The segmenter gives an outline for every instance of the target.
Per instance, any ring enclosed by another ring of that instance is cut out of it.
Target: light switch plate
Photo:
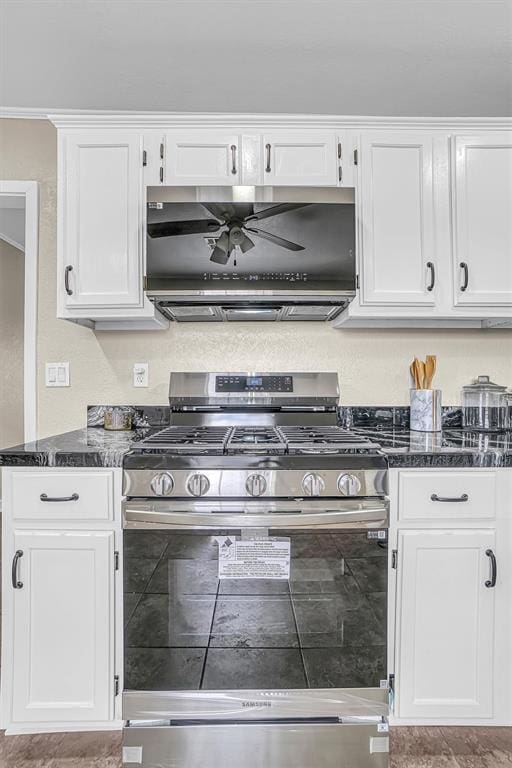
[[[133,367],[133,387],[148,387],[149,379],[149,365],[146,361],[145,363],[135,363]]]
[[[45,363],[45,383],[47,387],[66,387],[70,386],[70,367],[69,362],[58,362],[54,363]]]

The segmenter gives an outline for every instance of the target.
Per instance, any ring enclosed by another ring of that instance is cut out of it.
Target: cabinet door
[[[62,292],[66,308],[92,308],[135,307],[142,306],[142,143],[140,134],[114,131],[92,131],[85,134],[67,134],[62,140],[60,171],[62,206],[60,211],[61,241],[59,288]]]
[[[114,534],[110,532],[17,531],[14,535],[14,549],[23,553],[18,563],[17,576],[23,586],[13,591],[12,690],[12,722],[68,722],[107,721],[113,718],[114,680],[113,648],[114,610],[113,574]]]
[[[361,293],[361,303],[368,305],[434,305],[436,293],[435,282],[433,170],[433,136],[418,133],[398,132],[363,133],[359,158],[359,197]]]
[[[472,137],[457,136],[452,138],[453,181],[453,236],[455,299],[456,305],[481,305],[512,306],[512,132]]]
[[[490,557],[485,553],[489,550],[495,551],[495,533],[491,530],[446,530],[442,531],[407,531],[399,533],[398,552],[397,650],[396,683],[396,715],[400,718],[432,718],[438,721],[451,718],[486,718],[493,716],[493,690],[494,618],[495,588],[485,587],[490,577]]]
[[[283,131],[264,133],[262,140],[263,148],[263,180],[265,185],[300,186],[338,186],[338,176],[337,138],[334,132],[325,132],[309,131],[305,132]]]
[[[241,159],[239,155],[240,140],[238,135],[215,131],[170,131],[165,134],[165,184],[169,186],[203,185],[226,186],[241,184],[240,177]]]

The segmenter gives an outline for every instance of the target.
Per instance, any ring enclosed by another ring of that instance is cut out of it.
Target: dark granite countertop
[[[388,458],[390,468],[407,467],[512,467],[512,432],[496,434],[477,433],[448,428],[438,434],[414,432],[403,427],[395,428],[385,425],[370,427],[352,427],[353,431],[380,444],[383,452]],[[122,467],[123,458],[137,442],[147,435],[151,428],[137,428],[130,432],[117,432],[107,431],[100,427],[91,427],[69,432],[0,451],[0,466],[97,467]]]
[[[131,431],[110,431],[97,427],[91,427],[68,432],[10,448],[0,450],[0,466],[36,466],[59,467],[121,467],[124,455],[149,432],[148,428],[138,428]]]
[[[381,445],[381,450],[388,457],[389,468],[455,467],[512,467],[512,432],[494,433],[473,432],[448,428],[439,433],[425,433],[413,431],[403,427],[395,429],[385,426],[381,428],[352,427],[352,431]]]

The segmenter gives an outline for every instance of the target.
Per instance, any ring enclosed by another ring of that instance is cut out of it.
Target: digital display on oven
[[[247,377],[246,382],[247,386],[250,387],[261,387],[263,384],[263,378],[261,377]]]
[[[288,375],[281,376],[277,375],[261,376],[241,376],[234,375],[230,376],[217,376],[216,381],[216,392],[227,392],[231,393],[244,392],[266,392],[270,393],[293,392],[293,377]]]

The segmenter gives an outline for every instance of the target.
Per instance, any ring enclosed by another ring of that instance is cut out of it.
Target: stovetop
[[[223,455],[233,456],[242,455],[336,455],[352,453],[361,454],[375,453],[381,446],[338,426],[281,426],[277,427],[257,426],[189,426],[173,425],[150,435],[136,446],[135,452],[144,454],[153,453],[176,455],[218,456]]]

